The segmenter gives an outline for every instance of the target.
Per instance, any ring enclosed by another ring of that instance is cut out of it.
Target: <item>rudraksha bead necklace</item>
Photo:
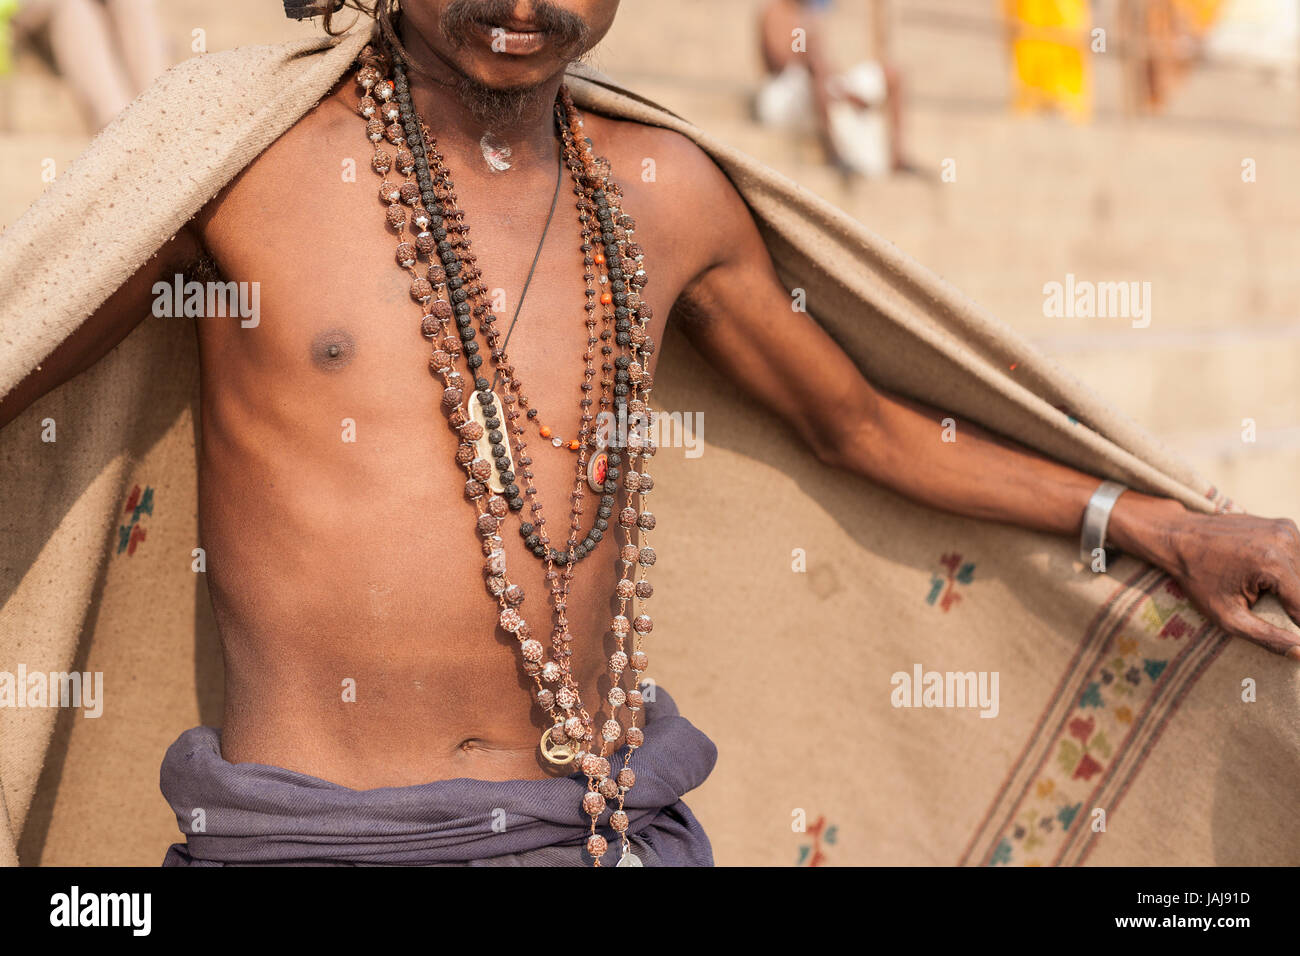
[[[621,865],[640,865],[627,839],[626,793],[635,782],[630,757],[645,740],[637,721],[643,706],[640,680],[649,663],[641,644],[653,625],[644,610],[629,621],[630,601],[648,599],[654,591],[644,575],[656,558],[647,538],[656,521],[643,504],[654,483],[646,467],[656,448],[637,424],[607,450],[607,473],[594,482],[586,452],[593,435],[591,407],[594,349],[602,339],[602,411],[609,411],[611,392],[617,421],[648,422],[649,359],[654,347],[644,328],[652,314],[639,295],[646,282],[641,249],[632,240],[634,224],[621,210],[621,189],[611,180],[608,161],[597,160],[566,88],[556,98],[563,160],[575,179],[588,291],[584,389],[570,533],[563,553],[550,547],[515,404],[526,405],[518,378],[499,339],[449,175],[431,135],[416,116],[401,61],[368,45],[359,58],[360,110],[375,148],[371,166],[382,176],[395,166],[407,180],[399,186],[385,180],[381,188],[388,225],[401,235],[397,263],[413,275],[411,296],[425,308],[420,331],[435,344],[429,368],[443,380],[442,407],[461,439],[455,461],[467,470],[466,496],[475,506],[489,592],[500,605],[498,624],[518,639],[524,670],[535,682],[534,700],[554,723],[542,735],[541,752],[554,765],[577,763],[589,783],[581,805],[591,822],[586,848],[598,864],[608,845],[596,828],[610,801],[617,801],[608,821],[622,845]],[[608,662],[613,684],[607,696],[611,714],[601,726],[599,753],[593,751],[596,730],[573,677],[566,605],[576,562],[594,550],[611,518],[622,458],[627,453],[630,470],[623,476],[629,502],[617,518],[626,540],[620,551],[619,608],[609,625],[617,644]],[[535,522],[520,525],[527,545],[544,560],[554,612],[551,661],[522,618],[523,588],[508,581],[500,525],[509,512],[522,510],[527,495]],[[480,372],[484,363],[473,337],[472,318],[477,318],[505,392],[504,403]],[[597,520],[584,542],[578,542],[584,483],[603,493]],[[608,748],[624,734],[629,753],[617,775],[612,775]],[[462,357],[475,387],[468,412],[463,405],[465,379],[455,365]],[[597,336],[593,282],[610,287],[598,295],[605,327]],[[514,480],[515,452],[526,489],[522,496]],[[392,157],[378,144],[385,138],[398,150]],[[423,276],[415,268],[421,256],[431,261]],[[619,684],[630,669],[633,689],[626,691]],[[617,717],[622,707],[629,711],[626,732]],[[419,230],[411,243],[404,238],[408,224]],[[611,317],[618,358],[609,342]],[[634,635],[631,654],[624,648],[628,634]],[[391,61],[394,80],[383,74]]]

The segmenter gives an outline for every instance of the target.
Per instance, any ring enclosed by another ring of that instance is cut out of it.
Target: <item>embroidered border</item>
[[[1096,834],[1087,823],[1092,809],[1101,806],[1112,816],[1187,691],[1227,643],[1228,637],[1196,611],[1171,577],[1144,564],[1110,595],[1086,630],[1078,649],[960,861],[960,865],[1074,865],[1082,862],[1094,847]]]

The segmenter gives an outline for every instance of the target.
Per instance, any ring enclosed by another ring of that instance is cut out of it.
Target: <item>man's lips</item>
[[[538,52],[547,43],[548,33],[534,29],[520,29],[513,25],[490,26],[485,25],[478,27],[486,37],[494,52],[517,56],[525,56]]]

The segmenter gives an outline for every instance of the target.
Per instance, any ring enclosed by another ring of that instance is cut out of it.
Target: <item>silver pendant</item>
[[[495,172],[501,172],[509,169],[513,166],[509,161],[512,154],[511,148],[503,142],[494,139],[490,132],[484,134],[480,141],[480,147],[485,160],[489,167]]]
[[[615,866],[620,867],[641,867],[644,865],[638,857],[630,851],[626,851]]]

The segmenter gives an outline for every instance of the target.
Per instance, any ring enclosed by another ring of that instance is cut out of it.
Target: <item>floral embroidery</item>
[[[117,554],[126,553],[128,557],[133,556],[137,548],[146,538],[146,530],[139,524],[142,513],[152,516],[153,510],[154,490],[148,485],[143,492],[137,484],[129,496],[123,512],[131,515],[128,524],[119,526]]]
[[[1057,860],[1111,777],[1120,753],[1147,740],[1152,722],[1137,719],[1155,697],[1171,662],[1189,642],[1184,640],[1204,628],[1206,622],[1171,579],[1140,597],[1138,605],[1102,648],[1091,671],[1076,678],[1075,704],[1060,720],[1052,747],[1042,753],[1038,767],[985,860],[990,865],[1033,865]]]
[[[961,600],[961,596],[956,590],[956,584],[969,585],[973,579],[975,566],[973,562],[962,563],[962,556],[957,553],[946,553],[940,557],[939,562],[946,570],[944,577],[937,574],[932,575],[930,590],[925,601],[932,606],[936,604],[946,613],[955,604]]]
[[[799,856],[796,862],[797,866],[807,865],[811,867],[822,865],[826,858],[823,852],[823,844],[832,845],[837,841],[837,826],[828,826],[824,816],[819,816],[816,823],[808,828],[807,832],[813,836],[813,841],[811,845],[806,844],[799,847]]]

